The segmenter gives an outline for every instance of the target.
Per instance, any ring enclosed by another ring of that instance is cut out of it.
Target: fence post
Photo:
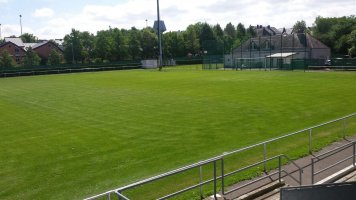
[[[312,154],[312,129],[310,129],[309,132],[309,153]]]
[[[312,158],[311,161],[311,183],[313,186],[314,182],[314,158]]]
[[[281,183],[281,156],[278,157],[279,167],[279,171],[278,175],[279,183]]]
[[[200,166],[200,196],[201,200],[204,199],[203,196],[202,181],[203,183],[203,175],[202,166]]]
[[[267,152],[266,147],[266,143],[264,143],[264,172],[268,171],[267,170],[266,161],[267,154],[266,156]]]
[[[111,193],[109,193],[108,196],[108,200],[111,200]]]
[[[222,189],[221,187],[222,191],[222,195],[224,195],[224,157],[222,157],[221,162],[221,174],[222,180],[221,178],[222,182],[221,185],[222,183]]]
[[[354,141],[353,146],[353,166],[355,167],[356,166],[355,163],[355,144],[356,144]]]
[[[217,170],[216,159],[214,162],[214,199],[217,200],[217,192],[216,187],[217,189],[217,177],[216,179],[217,173],[216,174]]]
[[[346,120],[348,119],[344,119],[343,122],[343,138],[346,139]]]

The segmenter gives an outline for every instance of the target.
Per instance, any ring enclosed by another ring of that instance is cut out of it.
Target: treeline
[[[348,16],[350,17],[330,18],[317,17],[314,24],[312,28],[312,33],[314,37],[315,37],[331,48],[333,53],[341,55],[349,55],[355,58],[356,54],[356,16]]]
[[[96,63],[105,62],[111,62],[124,60],[147,59],[157,58],[158,52],[158,39],[153,29],[149,27],[139,30],[133,27],[129,30],[114,28],[107,30],[98,31],[96,36],[86,31],[82,32],[72,29],[71,33],[64,37],[64,54],[65,60],[69,63],[85,63],[92,62]],[[230,51],[233,47],[237,47],[245,39],[256,34],[252,26],[246,29],[244,25],[240,23],[236,26],[229,22],[223,29],[219,24],[212,26],[206,23],[198,23],[189,26],[183,31],[168,32],[163,34],[163,51],[165,59],[181,57],[193,57],[202,56],[203,52],[204,41],[214,41],[215,45],[223,47],[226,51]]]

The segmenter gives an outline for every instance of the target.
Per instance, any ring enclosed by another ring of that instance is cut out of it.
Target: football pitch
[[[103,192],[145,178],[229,151],[350,114],[356,112],[356,72],[246,71],[229,71],[171,70],[167,69],[162,72],[154,70],[136,70],[8,78],[0,79],[0,199],[80,199]]]

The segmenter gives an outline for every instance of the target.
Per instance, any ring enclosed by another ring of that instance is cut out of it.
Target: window
[[[262,49],[269,50],[271,47],[270,41],[265,41],[262,46]]]
[[[15,53],[19,53],[19,49],[17,48],[15,48]]]
[[[251,41],[250,48],[252,50],[257,50],[258,48],[255,42],[253,41]]]

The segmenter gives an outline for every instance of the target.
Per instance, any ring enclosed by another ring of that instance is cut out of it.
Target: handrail
[[[327,122],[314,126],[298,131],[282,136],[275,138],[262,142],[243,148],[235,150],[230,152],[224,153],[225,156],[229,155],[243,151],[265,144],[269,143],[295,135],[306,131],[324,126],[332,123],[346,119],[351,117],[356,116],[356,113],[354,113],[349,115],[348,115],[344,117],[340,118]]]
[[[349,115],[330,121],[317,125],[298,131],[278,137],[258,143],[253,145],[228,152],[226,152],[220,155],[189,165],[155,176],[133,183],[116,189],[107,191],[107,192],[90,197],[84,200],[91,200],[109,195],[113,193],[118,193],[122,196],[121,192],[145,184],[170,176],[189,170],[194,168],[203,166],[212,163],[216,164],[217,161],[222,160],[223,162],[224,157],[241,152],[263,145],[266,146],[266,144],[279,140],[298,134],[302,133],[309,130],[311,135],[311,130],[320,127],[333,123],[355,116],[356,116],[356,113],[354,113]],[[290,162],[298,168],[301,174],[303,172],[302,168],[289,158],[288,156],[282,154],[278,156],[283,156]],[[231,172],[225,175],[218,177],[219,178],[228,176],[243,170],[240,169],[233,173]],[[258,163],[261,164],[270,160],[265,158],[262,162]],[[300,184],[302,181],[300,175]],[[202,186],[200,184],[195,186]],[[216,181],[217,176],[214,180]],[[277,155],[274,159],[278,157]],[[211,182],[212,180],[208,181]],[[171,195],[166,195],[169,196]]]
[[[352,164],[355,168],[355,159],[356,153],[355,151],[356,141],[352,141],[352,142],[346,144],[328,151],[318,155],[313,158],[311,158],[311,180],[313,185],[314,183],[315,176],[338,165],[349,160],[349,159],[353,158]],[[324,159],[331,156],[350,148],[351,147],[353,147],[353,151],[351,156],[345,158],[333,164],[316,172],[315,171],[314,166],[315,168],[315,164]]]

